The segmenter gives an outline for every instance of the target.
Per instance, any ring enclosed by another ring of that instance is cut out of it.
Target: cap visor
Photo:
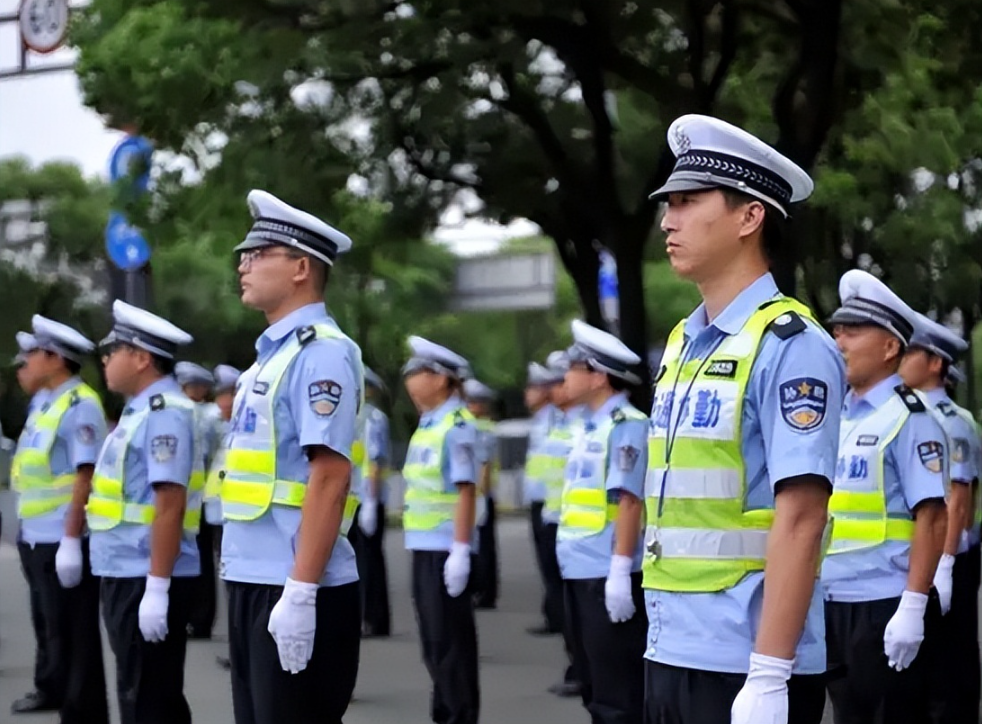
[[[693,179],[676,177],[670,177],[664,185],[648,196],[649,200],[663,201],[669,195],[674,193],[702,191],[706,191],[719,188],[721,184]]]
[[[266,247],[276,245],[276,243],[272,241],[256,238],[248,239],[242,242],[233,249],[233,253],[253,249]]]

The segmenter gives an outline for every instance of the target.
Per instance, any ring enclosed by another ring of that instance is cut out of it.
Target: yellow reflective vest
[[[224,458],[220,487],[223,515],[226,520],[243,521],[257,520],[273,505],[301,508],[305,499],[307,480],[284,479],[278,473],[276,447],[277,443],[273,406],[277,392],[291,364],[306,344],[316,339],[349,339],[331,324],[315,324],[292,335],[260,368],[251,389],[239,388],[235,403],[236,410],[247,404],[255,412],[257,423],[254,431],[232,430],[223,442]],[[341,532],[348,534],[359,501],[350,491],[350,486],[346,497]],[[359,392],[364,389],[363,380],[358,379]]]
[[[742,410],[752,368],[765,335],[772,324],[779,327],[796,321],[792,313],[812,319],[809,309],[792,298],[780,297],[757,308],[737,334],[726,337],[708,358],[683,361],[685,319],[671,332],[663,358],[650,430],[646,499],[647,522],[643,568],[644,588],[677,592],[712,592],[730,589],[749,573],[764,570],[767,539],[774,515],[773,509],[746,510],[746,473],[742,456]],[[684,399],[702,404],[699,410],[687,411]]]
[[[127,452],[135,436],[149,415],[154,414],[154,403],[138,411],[123,415],[112,436],[123,439],[116,443],[117,449],[113,457],[107,458],[105,445],[96,467],[92,483],[92,490],[86,508],[88,527],[96,531],[110,530],[121,524],[150,526],[155,518],[155,507],[153,503],[142,504],[126,499],[125,490]],[[183,528],[190,533],[197,533],[199,528],[205,478],[203,453],[193,448],[192,453],[192,468],[188,486]],[[168,393],[159,394],[164,408],[182,409],[188,412],[189,418],[193,420],[195,403],[182,394]]]
[[[73,405],[82,399],[91,400],[102,410],[102,405],[97,393],[83,383],[64,392],[46,406],[32,412],[27,423],[16,452],[12,466],[12,487],[19,492],[18,503],[18,517],[24,519],[44,516],[71,502],[75,478],[75,471],[58,477],[52,473],[50,457],[61,421]]]

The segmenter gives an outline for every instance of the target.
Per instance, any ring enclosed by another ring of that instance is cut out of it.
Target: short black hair
[[[169,376],[174,374],[176,363],[174,359],[151,354],[151,358],[154,369],[162,376]]]
[[[292,259],[297,259],[306,258],[310,264],[311,274],[315,288],[317,288],[323,293],[326,289],[329,279],[331,266],[310,254],[290,247],[287,252],[287,256]]]
[[[758,202],[762,204],[765,210],[765,216],[762,228],[762,250],[771,267],[775,266],[786,251],[787,219],[770,204],[750,194],[724,187],[720,189],[728,208],[732,210],[752,202]]]
[[[65,356],[49,350],[44,350],[44,353],[51,358],[52,356],[61,358],[68,372],[73,376],[79,374],[82,366],[81,364]]]
[[[612,389],[617,392],[628,391],[632,389],[633,385],[627,381],[619,377],[610,374],[606,374],[607,380]]]

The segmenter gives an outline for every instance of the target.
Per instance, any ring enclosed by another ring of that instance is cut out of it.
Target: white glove
[[[749,674],[743,687],[737,695],[731,708],[731,724],[788,724],[789,711],[788,694],[788,680],[792,673],[793,661],[752,653],[750,657]]]
[[[884,650],[887,657],[889,666],[899,671],[906,669],[914,661],[924,637],[924,624],[923,620],[928,600],[928,595],[904,590],[897,611],[887,624],[884,636]]]
[[[83,558],[80,538],[63,536],[56,553],[55,564],[57,576],[62,587],[67,589],[77,587],[82,580],[83,568]]]
[[[614,623],[619,623],[627,621],[635,615],[635,607],[632,594],[631,570],[633,566],[633,561],[631,557],[616,554],[612,556],[608,576],[605,583],[605,604],[610,620]]]
[[[937,567],[933,582],[933,584],[939,595],[942,616],[950,612],[953,587],[953,568],[955,560],[954,556],[947,554],[943,554]]]
[[[168,616],[170,579],[147,575],[145,592],[139,606],[138,618],[140,631],[147,642],[162,642],[166,637],[168,633],[167,614]]]
[[[305,669],[313,653],[316,624],[316,600],[319,587],[317,583],[300,582],[287,577],[282,596],[271,611],[267,629],[276,643],[282,669],[296,675]]]
[[[367,536],[373,536],[377,529],[377,504],[375,499],[366,497],[362,501],[359,511],[358,524],[363,533]]]
[[[444,581],[449,595],[455,598],[462,594],[466,588],[470,574],[470,545],[466,543],[455,542],[452,545],[450,553],[444,567]]]

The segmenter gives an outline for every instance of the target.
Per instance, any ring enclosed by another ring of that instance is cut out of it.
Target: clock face
[[[19,11],[19,21],[22,40],[26,47],[38,53],[49,53],[60,47],[67,33],[69,15],[68,0],[22,0]]]

